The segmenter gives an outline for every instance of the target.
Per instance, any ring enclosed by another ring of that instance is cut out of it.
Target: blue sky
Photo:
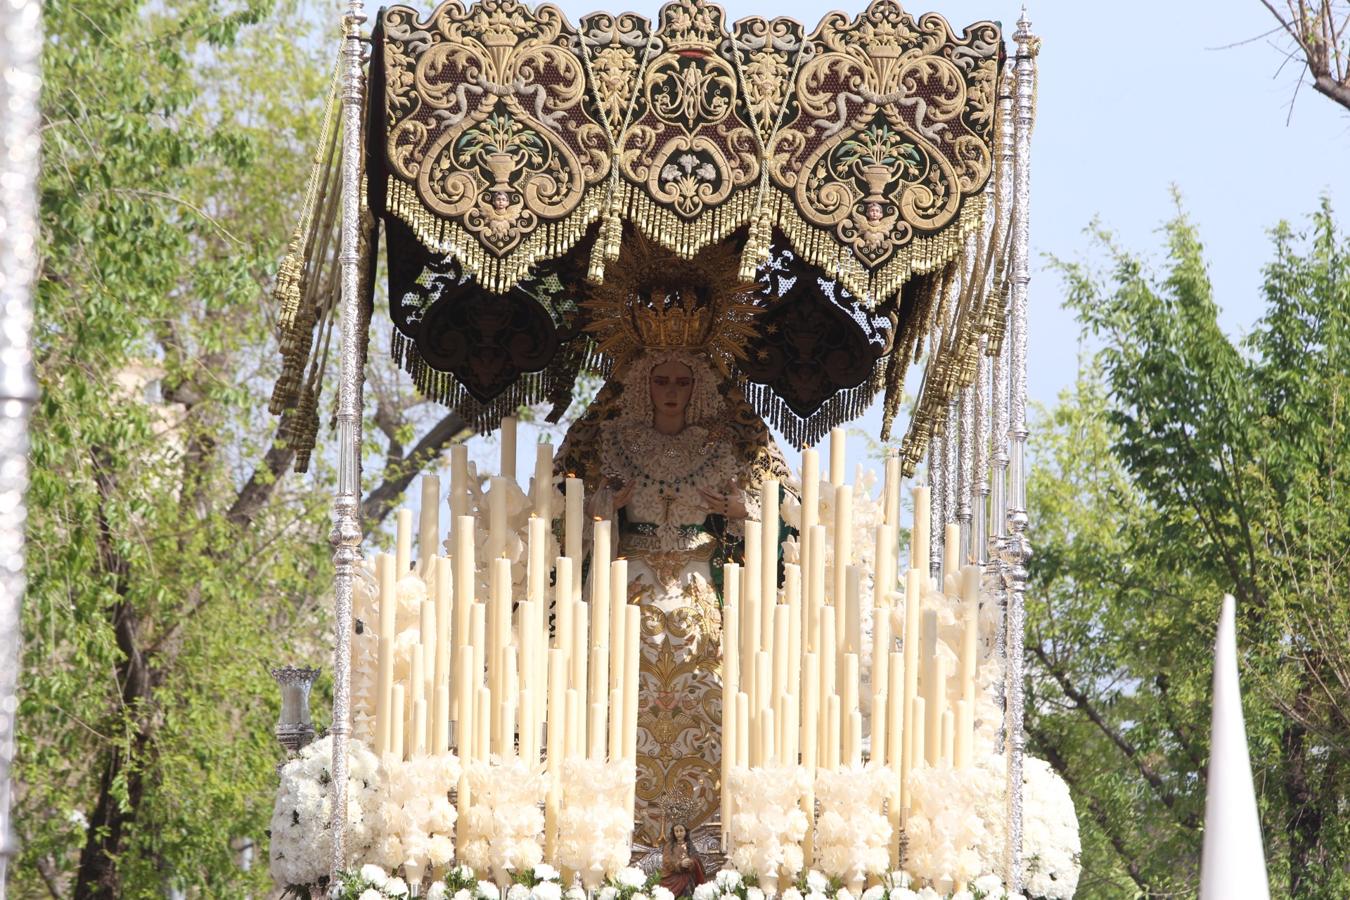
[[[1289,119],[1289,103],[1303,64],[1293,59],[1279,72],[1286,44],[1278,33],[1261,38],[1275,23],[1258,0],[1107,3],[1058,0],[1028,6],[1034,32],[1042,38],[1037,124],[1032,147],[1032,263],[1029,386],[1033,400],[1049,405],[1076,374],[1079,326],[1061,307],[1062,287],[1045,256],[1101,261],[1083,230],[1096,217],[1124,247],[1157,259],[1160,224],[1174,213],[1170,187],[1175,185],[1205,244],[1225,328],[1233,335],[1242,334],[1261,314],[1260,273],[1269,256],[1268,230],[1282,219],[1300,222],[1326,192],[1342,215],[1350,204],[1350,115],[1304,84]],[[1002,20],[1010,36],[1020,6],[983,0],[950,0],[932,4],[903,3],[909,13],[940,12],[958,29],[982,17]],[[738,0],[724,4],[731,19],[752,15],[790,15],[812,26],[839,1],[817,5],[794,0],[768,3]],[[496,456],[495,441],[475,438],[470,453],[483,461]],[[601,3],[567,1],[559,4],[572,21]],[[522,434],[520,472],[532,465],[527,435]],[[627,8],[654,17],[657,2],[623,4]],[[875,409],[856,426],[875,433],[880,419]],[[861,441],[851,441],[850,457],[861,458]]]

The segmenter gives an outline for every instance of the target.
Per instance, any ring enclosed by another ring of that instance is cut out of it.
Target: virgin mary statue
[[[642,647],[637,738],[636,843],[655,849],[677,824],[704,847],[718,827],[722,698],[721,645],[722,565],[729,560],[740,562],[744,519],[757,516],[759,482],[769,476],[784,478],[787,469],[763,422],[753,413],[729,371],[727,340],[739,333],[736,311],[749,309],[708,285],[671,258],[644,282],[642,268],[611,286],[591,308],[601,350],[621,344],[611,378],[570,431],[559,456],[559,468],[585,479],[591,515],[611,519],[617,538],[616,555],[628,558],[629,603],[641,606]]]

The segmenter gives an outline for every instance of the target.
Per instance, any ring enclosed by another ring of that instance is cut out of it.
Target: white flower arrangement
[[[625,866],[606,878],[602,886],[596,895],[597,900],[674,900],[673,894],[659,884],[661,874],[655,873],[649,875],[639,867]]]
[[[376,864],[364,864],[357,871],[339,873],[337,884],[329,894],[330,900],[402,900],[411,896],[411,889],[403,879],[392,875]]]
[[[821,869],[827,874],[839,878],[856,894],[868,875],[884,873],[889,866],[892,830],[884,805],[890,795],[892,774],[884,767],[870,766],[822,770],[816,774],[816,796],[821,811],[817,821],[816,856]]]
[[[326,737],[308,745],[282,768],[270,829],[270,872],[276,883],[287,886],[312,884],[328,874],[331,854],[331,780],[332,738]],[[349,743],[346,834],[348,861],[353,864],[367,855],[374,827],[371,816],[378,796],[378,760],[358,740]]]
[[[562,797],[558,820],[557,860],[562,865],[577,872],[586,886],[593,890],[608,876],[619,872],[630,861],[633,820],[628,811],[627,799],[635,784],[635,767],[631,761],[619,762],[573,758],[564,761],[562,767]]]
[[[1023,851],[1023,882],[1025,891],[1029,896],[1046,900],[1068,900],[1075,893],[1081,872],[1081,846],[1075,809],[1068,786],[1046,761],[1027,756],[1023,761],[1024,830]]]
[[[547,786],[539,771],[519,759],[494,760],[490,763],[474,762],[468,768],[471,804],[466,816],[466,841],[460,852],[460,858],[479,871],[492,871],[500,881],[508,881],[510,874],[534,866],[542,861],[542,836],[544,818],[541,806]]]
[[[917,888],[915,879],[905,871],[895,871],[879,876],[880,883],[863,890],[856,900],[1028,900],[1023,895],[1007,893],[999,876],[990,874],[977,878],[963,890],[942,892],[931,886]],[[714,879],[695,888],[693,895],[694,900],[762,900],[763,894],[758,888],[754,874],[743,875],[735,870],[724,869]],[[780,900],[854,900],[854,894],[837,878],[829,878],[815,868],[802,872],[797,881],[779,894]]]
[[[733,848],[731,860],[740,871],[753,873],[774,894],[780,879],[794,880],[804,865],[801,843],[805,837],[809,822],[801,806],[810,786],[810,774],[801,766],[734,767],[729,781],[735,808],[730,825]]]
[[[393,871],[402,867],[410,881],[420,885],[422,873],[429,867],[442,867],[454,857],[454,829],[457,813],[449,798],[449,792],[457,784],[460,772],[459,760],[454,754],[446,753],[400,761],[388,754],[382,761],[381,780],[376,820],[380,828],[372,849],[372,859]]]
[[[986,826],[986,819],[1003,820],[1004,810],[991,808],[990,800],[1001,792],[990,789],[1000,784],[991,767],[983,765],[962,769],[941,765],[912,769],[909,778],[911,808],[906,823],[906,866],[913,874],[931,883],[968,881],[990,869],[988,854],[1000,851],[1001,842],[993,840]]]

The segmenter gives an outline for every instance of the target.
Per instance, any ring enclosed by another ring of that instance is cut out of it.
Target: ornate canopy
[[[596,292],[640,250],[643,270],[685,271],[701,259],[722,259],[724,271],[707,273],[710,284],[735,279],[756,324],[739,328],[731,366],[754,408],[799,446],[861,412],[880,389],[887,390],[887,426],[899,401],[907,364],[924,352],[970,358],[970,324],[992,321],[987,273],[996,163],[997,96],[1004,45],[996,22],[976,22],[958,35],[939,14],[912,16],[891,0],[877,0],[857,17],[830,12],[812,32],[789,18],[746,18],[728,27],[722,9],[703,0],[674,0],[663,7],[655,24],[635,14],[592,13],[573,26],[550,4],[532,8],[516,0],[483,0],[467,7],[450,0],[426,15],[404,5],[383,10],[373,28],[365,143],[368,204],[384,233],[395,355],[425,393],[458,409],[479,428],[491,428],[516,405],[551,400],[561,414],[579,370],[607,371],[613,360],[595,341]],[[928,431],[949,391],[928,389]],[[942,292],[958,281],[972,286],[948,304]],[[722,289],[694,284],[681,300]],[[965,334],[957,349],[951,327],[961,320]]]

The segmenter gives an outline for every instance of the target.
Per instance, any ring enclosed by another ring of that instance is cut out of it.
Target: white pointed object
[[[1201,900],[1228,900],[1234,898],[1269,900],[1269,888],[1240,696],[1235,629],[1235,599],[1225,594],[1215,646],[1211,748],[1208,772],[1200,893]]]

